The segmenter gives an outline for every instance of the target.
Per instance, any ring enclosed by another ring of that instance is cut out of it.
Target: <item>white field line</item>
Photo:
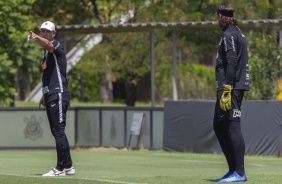
[[[213,161],[209,161],[195,160],[179,160],[182,161],[194,163],[201,163],[216,164],[214,163],[222,164],[226,164],[226,162]],[[262,167],[266,167],[270,165],[256,164],[247,164],[250,165]]]
[[[96,181],[108,183],[123,184],[147,184],[145,183],[139,183],[123,182],[111,180],[101,179],[85,178],[80,178],[64,177],[45,177],[32,175],[16,174],[12,174],[0,173],[0,175],[7,176],[15,176],[19,177],[34,178],[51,178],[56,179],[54,178],[63,179],[70,179],[79,180]]]

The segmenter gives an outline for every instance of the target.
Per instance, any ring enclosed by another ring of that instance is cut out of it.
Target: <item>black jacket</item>
[[[54,49],[53,53],[49,53],[46,49],[44,52],[44,57],[42,65],[43,72],[42,81],[42,90],[43,94],[49,95],[54,93],[58,93],[69,92],[68,88],[68,84],[66,74],[67,64],[66,57],[62,43],[61,45],[57,40],[53,40],[52,43],[54,45]]]
[[[250,90],[250,84],[248,64],[248,56],[247,45],[246,40],[244,35],[238,27],[234,25],[230,25],[222,29],[224,32],[219,44],[218,49],[218,57],[216,61],[216,82],[218,90],[222,90],[224,84],[231,85],[233,86],[233,89],[242,90]]]

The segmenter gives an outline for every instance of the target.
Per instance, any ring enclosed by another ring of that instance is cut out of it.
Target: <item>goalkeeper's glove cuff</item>
[[[229,87],[230,85],[231,89],[233,89],[233,85],[227,84],[222,85],[225,87],[225,86],[228,87]]]

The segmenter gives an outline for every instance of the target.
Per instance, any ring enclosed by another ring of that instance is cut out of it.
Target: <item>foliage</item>
[[[120,34],[115,37],[108,35],[107,38],[111,41],[111,45],[106,43],[95,46],[92,51],[85,54],[82,58],[82,62],[78,63],[77,68],[80,72],[82,74],[88,78],[92,76],[91,78],[103,75],[107,73],[111,74],[111,80],[114,82],[118,81],[122,81],[126,84],[136,86],[139,81],[149,70],[150,66],[150,62],[148,52],[147,45],[149,45],[148,40],[148,34],[143,34],[129,33],[127,34]],[[97,98],[97,92],[89,91],[96,100]],[[93,87],[94,83],[92,85],[88,85],[85,87]],[[71,72],[72,75],[76,73]],[[144,40],[141,43],[140,40]]]
[[[7,106],[13,103],[16,90],[15,87],[21,84],[14,81],[18,77],[27,79],[31,84],[35,77],[35,80],[37,75],[32,71],[37,70],[34,64],[34,58],[36,58],[36,51],[30,50],[30,46],[25,44],[27,38],[28,32],[31,26],[28,15],[32,0],[9,0],[5,1],[0,1],[0,32],[1,36],[0,43],[0,55],[1,61],[0,66],[1,72],[0,101],[0,106]]]
[[[99,89],[98,85],[99,83],[99,79],[97,73],[93,72],[88,68],[87,73],[83,73],[81,72],[85,70],[80,70],[81,65],[77,65],[79,66],[75,68],[69,73],[69,79],[68,77],[69,84],[69,88],[71,92],[71,94],[72,100],[84,102],[84,101],[89,102],[95,102],[99,101]]]
[[[214,68],[202,65],[200,65],[197,56],[200,51],[197,50],[196,44],[188,44],[185,37],[180,37],[185,33],[179,32],[175,32],[177,46],[176,50],[177,54],[176,58],[177,66],[177,80],[176,82],[178,94],[178,99],[199,99],[203,98],[212,99],[215,92],[215,79]],[[166,99],[172,99],[173,86],[172,79],[173,74],[172,73],[172,47],[173,47],[171,34],[169,32],[167,37],[164,33],[160,31],[156,32],[157,38],[156,37],[155,56],[156,60],[155,67],[156,93],[156,98],[159,103]]]
[[[181,99],[215,99],[216,95],[215,76],[213,67],[208,67],[204,65],[186,63],[178,66],[177,70],[177,74],[178,98]],[[156,72],[162,74],[162,76],[156,76],[157,89],[156,90],[157,98],[159,102],[164,100],[162,99],[171,99],[172,95],[172,81],[172,69],[168,66]]]
[[[281,49],[276,41],[277,34],[260,35],[254,34],[251,42],[249,48],[249,65],[251,85],[251,91],[246,94],[246,99],[259,100],[271,100],[276,99],[278,88],[277,90],[278,85],[277,84],[279,76],[279,61],[281,53]]]
[[[37,22],[36,22],[38,25],[47,19],[51,21],[54,21],[56,25],[65,24],[79,24],[88,19],[92,17],[93,17],[93,13],[91,9],[90,2],[90,1],[86,0],[88,1],[80,0],[82,1],[72,0],[47,0],[49,1],[43,0],[35,0],[32,5],[32,12],[36,18]]]
[[[203,69],[206,68],[196,65],[191,65],[191,63],[206,63],[210,64],[211,51],[216,49],[216,45],[221,34],[221,29],[214,31],[176,32],[177,42],[177,52],[182,54],[178,57],[178,68],[177,72],[178,94],[179,98],[201,98],[212,99],[215,97],[215,93],[213,69]],[[80,67],[81,70],[86,70],[93,67],[93,71],[98,70],[97,74],[102,71],[110,73],[113,81],[129,81],[129,83],[136,85],[142,80],[142,76],[149,72],[149,51],[141,50],[131,48],[148,48],[149,43],[141,44],[138,40],[148,41],[148,37],[142,33],[134,34],[139,36],[131,37],[132,33],[128,33],[128,37],[126,34],[113,34],[105,36],[108,40],[103,47],[96,47],[82,58],[81,65],[84,65],[83,62],[87,63],[87,67]],[[216,1],[175,1],[160,1],[156,0],[141,6],[136,6],[136,16],[133,18],[138,22],[168,22],[210,20],[215,20],[215,7],[222,2]],[[161,31],[155,30],[156,39],[155,40],[155,56],[156,60],[155,67],[156,89],[156,96],[159,102],[165,99],[170,99],[172,96],[172,83],[166,81],[172,81],[172,31]],[[240,0],[231,2],[236,8],[236,17],[247,19],[256,17],[258,18],[269,18],[268,11],[274,11],[277,17],[278,10],[273,8],[273,3],[266,1],[249,1],[246,7]],[[147,60],[146,63],[147,68],[137,63],[143,63],[142,58]],[[256,91],[258,88],[253,87],[253,97],[258,96]],[[93,58],[92,67],[89,64],[89,58]],[[262,10],[262,12],[255,11],[259,6]],[[272,86],[275,86],[275,80],[268,82],[274,82]],[[257,55],[254,51],[252,55]]]
[[[32,6],[32,10],[39,19],[39,22],[42,22],[45,18],[55,21],[57,25],[62,24],[78,24],[85,23],[100,24],[104,24],[114,22],[120,22],[120,16],[122,15],[126,16],[128,14],[128,10],[132,9],[136,6],[144,3],[142,1],[134,0],[126,1],[128,0],[105,0],[101,1],[95,0],[47,0],[35,0]]]
[[[281,18],[281,11],[279,7],[281,7],[282,3],[280,0],[252,0],[248,1],[242,0],[231,0],[233,1],[229,1],[235,8],[235,12],[236,16],[240,19],[268,19]]]
[[[0,91],[0,106],[4,106],[7,105],[12,102],[11,94],[13,94],[15,93],[15,89],[13,87],[13,81],[9,80],[7,80],[7,78],[12,77],[15,72],[15,69],[12,68],[12,61],[8,59],[8,57],[6,53],[2,54],[1,52],[0,57],[0,61],[1,59],[0,66],[0,73],[1,71],[0,80],[4,82],[1,82]]]
[[[0,31],[1,35],[0,42],[0,66],[2,83],[0,87],[0,106],[6,106],[12,103],[15,95],[20,99],[24,99],[25,95],[40,81],[41,75],[39,65],[41,52],[33,43],[28,45],[24,44],[29,30],[33,30],[38,25],[46,20],[54,21],[56,25],[71,24],[94,24],[148,22],[172,22],[216,20],[215,9],[223,1],[217,0],[200,1],[196,0],[176,0],[172,1],[162,0],[151,0],[147,1],[129,0],[80,0],[8,0],[0,2]],[[142,93],[135,88],[146,78],[150,71],[149,33],[130,33],[128,34],[114,34],[104,35],[103,43],[85,55],[69,76],[72,96],[78,100],[97,101],[99,91],[97,87],[103,72],[110,74],[113,82],[120,85],[118,89],[125,92],[131,99],[136,100],[136,93]],[[193,65],[195,72],[199,70],[199,73],[193,73],[195,76],[187,77],[191,71],[187,68],[188,64],[202,63],[211,65],[212,57],[221,34],[219,29],[215,31],[181,31],[176,34],[177,39],[178,89],[180,98],[212,98],[207,91],[204,97],[199,91],[209,90],[213,89],[211,80],[208,86],[203,85],[206,81],[199,82],[198,78],[190,79],[202,74],[200,69]],[[275,47],[275,42],[274,37],[264,36],[262,31],[256,36],[264,39],[260,40],[251,35],[247,35],[250,45],[251,91],[246,97],[250,99],[274,99],[276,88],[275,76],[277,72],[276,68],[270,73],[271,66],[275,65],[276,59],[279,54]],[[156,57],[155,70],[156,84],[158,99],[160,101],[165,98],[171,98],[171,78],[172,46],[171,41],[172,31],[156,31],[155,49]],[[282,1],[276,0],[230,0],[236,9],[235,16],[239,19],[282,19],[281,11]],[[259,87],[260,80],[275,88],[271,92]],[[85,83],[84,96],[80,96],[80,85]],[[261,66],[265,70],[270,79],[264,80]],[[273,46],[263,40],[270,40]],[[264,66],[262,62],[269,63]]]
[[[181,78],[180,85],[180,94],[180,98],[185,99],[215,99],[216,95],[216,90],[215,79],[214,68],[208,67],[203,65],[193,64],[187,64],[182,67],[180,67],[179,76],[179,81]]]

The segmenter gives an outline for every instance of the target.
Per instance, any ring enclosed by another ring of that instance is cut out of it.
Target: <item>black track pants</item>
[[[214,129],[220,145],[227,161],[229,167],[229,171],[231,172],[235,171],[238,173],[244,173],[244,163],[245,145],[241,130],[240,122],[236,121],[224,121],[220,122],[214,123]]]
[[[214,131],[218,139],[220,145],[227,161],[229,168],[229,172],[235,171],[241,175],[245,173],[244,164],[245,144],[243,136],[241,130],[241,105],[244,95],[244,91],[234,90],[232,94],[232,102],[231,109],[225,112],[220,109],[219,104],[220,98],[223,91],[218,92],[217,100],[215,108],[215,113],[213,125],[214,127]]]
[[[56,144],[57,158],[57,163],[56,167],[58,170],[62,170],[65,168],[70,168],[72,165],[72,161],[70,153],[70,149],[66,134],[65,135],[66,119],[66,114],[69,104],[70,97],[69,93],[55,93],[53,94],[44,96],[47,114],[52,134],[54,136]]]

